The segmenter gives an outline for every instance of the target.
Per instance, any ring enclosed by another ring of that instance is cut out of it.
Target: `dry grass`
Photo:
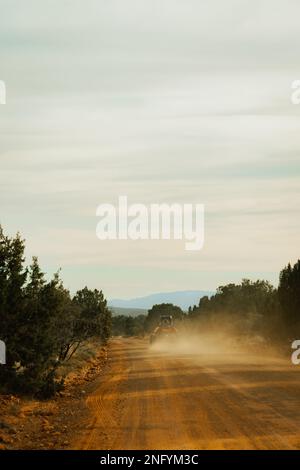
[[[71,359],[63,363],[58,370],[58,377],[63,378],[69,381],[70,377],[76,375],[82,371],[88,364],[98,356],[99,352],[99,346],[101,347],[99,341],[93,340],[95,341],[90,341],[83,344],[76,352]]]

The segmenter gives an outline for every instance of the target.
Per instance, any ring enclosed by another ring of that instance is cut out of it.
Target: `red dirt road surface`
[[[87,402],[90,412],[88,421],[80,424],[72,448],[81,449],[295,449],[300,448],[300,369],[290,364],[288,358],[284,360],[242,354],[230,355],[159,351],[151,350],[146,340],[132,339],[114,339],[111,344],[110,358],[104,370],[94,384],[93,389],[87,396]]]

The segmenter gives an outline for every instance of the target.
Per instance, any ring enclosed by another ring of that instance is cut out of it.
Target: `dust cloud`
[[[206,328],[201,331],[194,331],[186,329],[179,330],[175,338],[162,338],[150,346],[150,351],[157,354],[170,355],[175,357],[182,356],[188,356],[206,363],[214,362],[223,363],[257,363],[266,364],[266,362],[280,362],[284,361],[286,365],[289,359],[280,348],[267,342],[261,335],[241,334],[233,328],[228,328],[223,330],[220,328]]]

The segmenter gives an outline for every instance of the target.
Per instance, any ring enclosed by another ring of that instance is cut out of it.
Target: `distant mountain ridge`
[[[147,315],[148,311],[147,309],[127,308],[117,307],[109,305],[109,307],[114,317],[119,315],[136,317],[140,315]]]
[[[130,309],[128,308],[137,309],[150,309],[153,305],[163,303],[171,303],[178,306],[184,310],[187,311],[189,306],[198,305],[200,298],[204,296],[210,296],[215,293],[212,291],[190,290],[186,291],[182,291],[168,292],[156,293],[142,297],[135,298],[129,299],[113,299],[109,300],[108,305],[112,307]]]

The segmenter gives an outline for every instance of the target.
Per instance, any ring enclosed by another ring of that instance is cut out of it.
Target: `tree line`
[[[170,303],[155,304],[148,310],[147,315],[141,314],[136,316],[128,315],[115,315],[112,319],[112,331],[114,336],[134,336],[143,337],[151,333],[158,324],[160,320],[160,315],[171,315],[176,323],[182,321],[185,315],[181,308]]]
[[[262,280],[252,281],[245,279],[239,284],[232,283],[218,288],[215,295],[209,298],[206,296],[201,298],[198,305],[189,308],[188,316],[192,323],[202,326],[217,326],[221,324],[233,328],[241,334],[258,335],[264,340],[271,343],[277,342],[289,346],[289,341],[300,335],[300,259],[293,265],[289,264],[280,272],[278,288],[274,288],[269,282]]]
[[[172,315],[179,329],[197,332],[222,328],[233,331],[241,336],[250,336],[259,338],[266,343],[277,343],[290,348],[290,341],[300,336],[300,259],[294,266],[288,265],[280,272],[278,288],[274,288],[270,283],[264,280],[251,281],[247,279],[238,284],[231,283],[218,287],[216,293],[210,297],[204,296],[199,300],[199,304],[189,307],[188,312],[184,312],[177,306],[167,303],[155,305],[149,310],[147,315],[136,317],[120,315],[113,318],[113,332],[118,335],[133,336],[142,336],[150,333],[157,325],[162,314]]]
[[[29,268],[25,264],[25,242],[18,233],[15,237],[6,236],[0,225],[0,339],[6,343],[6,364],[0,366],[0,385],[3,390],[13,390],[49,396],[63,386],[63,381],[57,379],[57,370],[63,362],[69,360],[83,343],[93,338],[105,344],[111,333],[111,313],[107,307],[107,303],[101,290],[91,290],[86,287],[76,292],[74,296],[65,288],[58,272],[48,282],[38,263],[38,259],[34,257]]]

